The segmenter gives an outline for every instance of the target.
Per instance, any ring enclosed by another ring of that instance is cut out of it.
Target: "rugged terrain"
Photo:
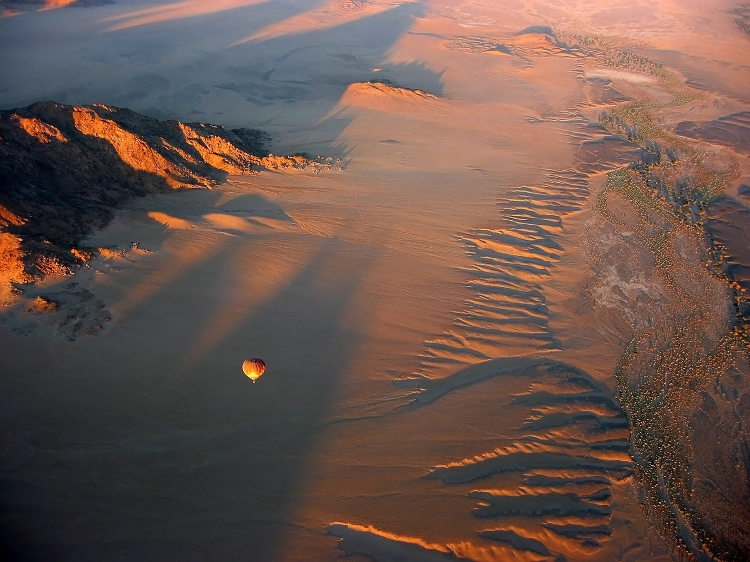
[[[4,273],[2,294],[7,298],[13,288],[51,274],[68,274],[90,258],[95,249],[78,247],[80,242],[91,230],[105,226],[111,219],[118,205],[134,197],[177,189],[212,188],[231,174],[246,173],[257,167],[272,168],[301,166],[305,161],[304,157],[272,157],[264,147],[264,133],[247,129],[228,130],[214,125],[155,120],[126,109],[97,105],[81,107],[41,101],[21,109],[0,112],[0,262]]]
[[[744,5],[735,0],[650,2],[431,0],[122,0],[83,9],[24,9],[0,22],[0,107],[22,107],[45,98],[75,106],[96,102],[182,123],[157,121],[99,106],[9,114],[0,144],[29,146],[3,158],[7,177],[14,170],[13,206],[4,202],[6,272],[23,292],[0,310],[0,424],[2,428],[0,541],[20,560],[314,560],[595,561],[750,560],[750,145],[750,55]],[[327,154],[343,160],[345,168],[244,171],[305,161],[258,156],[229,130],[189,124],[198,121],[267,130],[277,152]],[[262,357],[268,370],[254,385],[241,369],[246,358]]]

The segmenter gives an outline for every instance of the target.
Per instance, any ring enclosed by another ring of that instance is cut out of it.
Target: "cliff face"
[[[306,162],[302,157],[273,157],[263,148],[264,134],[246,129],[229,130],[214,125],[155,120],[125,109],[96,105],[79,107],[41,101],[26,108],[0,112],[0,263],[6,288],[54,273],[70,273],[87,255],[76,247],[88,233],[107,224],[111,219],[118,205],[133,197],[172,189],[209,188],[224,180],[227,175],[247,172],[256,167],[276,168],[301,166]]]

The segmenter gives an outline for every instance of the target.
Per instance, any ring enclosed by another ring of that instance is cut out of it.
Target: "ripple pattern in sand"
[[[422,379],[414,405],[421,406],[435,402],[457,388],[479,383],[491,377],[502,377],[526,387],[524,391],[509,397],[509,405],[520,407],[525,414],[505,445],[474,456],[436,465],[422,477],[427,480],[436,480],[475,501],[466,514],[477,522],[476,537],[460,544],[433,544],[421,539],[398,536],[385,531],[344,523],[331,524],[328,532],[341,538],[340,547],[347,551],[366,554],[378,560],[399,554],[424,556],[425,560],[467,559],[474,560],[534,559],[576,559],[610,555],[607,544],[623,520],[615,515],[615,505],[621,503],[632,474],[627,420],[606,386],[575,366],[548,358],[515,357],[496,359],[468,367],[441,379]]]
[[[530,411],[518,430],[523,435],[509,445],[477,456],[434,467],[424,478],[439,479],[447,485],[482,482],[484,486],[469,493],[477,502],[472,512],[476,517],[493,522],[492,526],[478,533],[484,538],[502,542],[515,549],[529,550],[546,555],[565,552],[594,553],[613,532],[612,501],[616,485],[627,480],[632,472],[628,448],[628,423],[606,387],[578,368],[551,360],[531,361],[519,375],[534,380],[528,391],[513,397],[513,403],[527,405]]]
[[[475,264],[466,271],[471,277],[467,284],[473,294],[458,317],[452,329],[425,343],[421,376],[435,376],[445,365],[451,369],[502,355],[512,355],[557,349],[558,344],[549,327],[547,305],[542,286],[563,251],[557,239],[563,227],[562,216],[581,209],[588,195],[587,174],[570,169],[549,171],[547,180],[540,186],[522,186],[514,190],[508,199],[499,203],[501,220],[498,228],[482,228],[473,230],[460,237]]]

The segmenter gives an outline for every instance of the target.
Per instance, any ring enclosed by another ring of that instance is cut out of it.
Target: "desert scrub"
[[[674,548],[690,558],[706,555],[719,560],[741,560],[741,547],[727,539],[731,522],[723,520],[719,509],[713,509],[710,520],[702,512],[709,503],[720,503],[698,490],[693,468],[699,457],[694,448],[695,439],[692,434],[696,413],[700,414],[706,395],[714,392],[714,387],[734,371],[740,371],[736,363],[748,361],[747,349],[735,333],[729,332],[709,349],[700,339],[701,330],[697,330],[693,322],[677,325],[663,342],[656,347],[652,346],[654,334],[642,333],[631,340],[616,370],[617,398],[625,410],[631,429],[631,452],[635,465],[634,477],[637,485],[639,500],[647,516]],[[739,478],[738,498],[727,498],[729,506],[748,494]],[[742,442],[722,443],[725,448],[737,448]]]
[[[741,313],[748,309],[747,297],[727,273],[725,250],[711,238],[705,224],[708,206],[739,176],[739,166],[728,152],[674,134],[659,123],[660,112],[693,102],[699,95],[683,85],[676,75],[638,56],[625,56],[604,40],[578,37],[575,44],[599,64],[649,75],[670,98],[665,103],[645,98],[620,104],[601,113],[600,122],[608,132],[641,147],[642,159],[608,173],[606,184],[594,202],[603,237],[592,263],[604,284],[611,283],[611,257],[631,262],[636,271],[613,286],[641,283],[648,292],[623,297],[618,303],[624,309],[620,314],[629,321],[632,336],[615,370],[616,396],[628,418],[637,497],[650,522],[672,546],[675,553],[687,559],[746,560],[749,547],[737,520],[750,520],[750,484],[746,458],[747,422],[743,420],[741,403],[747,393],[750,352],[746,317]],[[741,502],[741,514],[731,515]],[[660,293],[648,288],[658,286]]]

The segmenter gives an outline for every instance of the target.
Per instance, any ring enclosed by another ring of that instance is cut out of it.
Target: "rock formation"
[[[136,196],[175,189],[212,188],[231,174],[244,173],[258,167],[273,168],[302,166],[307,162],[303,157],[273,157],[264,148],[265,134],[249,129],[230,130],[214,125],[152,119],[126,109],[97,105],[79,107],[41,101],[25,108],[0,112],[0,260],[2,292],[51,274],[69,274],[92,254],[77,246],[88,233],[107,224],[120,204]]]

